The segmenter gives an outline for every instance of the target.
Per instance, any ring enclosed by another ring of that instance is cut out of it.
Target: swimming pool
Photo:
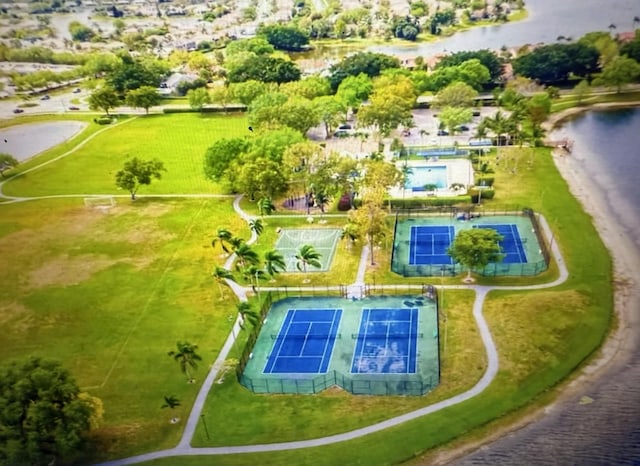
[[[448,188],[447,177],[447,166],[443,165],[431,166],[415,166],[411,167],[411,172],[408,177],[405,187],[415,192],[426,191],[425,185],[433,185],[440,189]]]

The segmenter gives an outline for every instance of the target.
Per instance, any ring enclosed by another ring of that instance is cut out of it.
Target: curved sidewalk
[[[234,343],[240,327],[240,317],[236,318],[233,328],[199,392],[186,425],[182,438],[175,448],[102,463],[101,466],[118,466],[138,463],[160,458],[179,456],[199,456],[267,452],[299,449],[315,447],[337,443],[354,439],[398,425],[449,407],[470,399],[482,393],[491,383],[495,377],[499,368],[499,359],[497,349],[491,335],[490,328],[483,315],[484,302],[488,293],[493,290],[531,290],[554,287],[566,281],[569,274],[557,243],[551,240],[551,251],[559,270],[559,277],[551,282],[537,285],[521,286],[448,285],[440,288],[447,289],[470,289],[475,291],[473,312],[487,356],[487,367],[481,379],[470,389],[449,399],[355,430],[330,436],[307,440],[276,443],[221,447],[190,447],[190,441],[193,436],[208,394]],[[364,282],[364,275],[368,258],[368,248],[364,247],[362,253],[355,283],[350,287],[361,289]],[[241,217],[247,221],[254,219],[240,208],[240,195],[234,201],[234,208]],[[545,218],[539,214],[538,218],[547,238],[554,238]],[[241,300],[246,300],[246,289],[234,283],[233,289]],[[230,256],[224,267],[230,267],[235,257]],[[256,235],[252,234],[251,243],[257,239]],[[306,287],[299,287],[295,290],[305,291]]]

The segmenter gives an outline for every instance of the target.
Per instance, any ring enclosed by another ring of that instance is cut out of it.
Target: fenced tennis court
[[[308,267],[307,271],[311,272],[316,271],[325,271],[329,270],[335,253],[337,243],[343,231],[337,228],[301,228],[297,229],[282,229],[276,242],[275,248],[282,254],[285,259],[286,267],[286,272],[299,272],[296,256],[303,245],[311,245],[320,255],[321,268]]]
[[[427,294],[368,297],[360,300],[347,299],[343,297],[293,297],[274,302],[263,313],[263,320],[256,336],[249,339],[250,353],[243,357],[238,376],[240,383],[256,393],[316,393],[335,385],[355,394],[382,395],[421,395],[433,389],[439,382],[439,346],[438,315],[435,290],[429,288]]]
[[[470,215],[453,212],[449,215],[429,216],[397,215],[396,220],[392,258],[392,271],[405,276],[450,276],[466,272],[465,268],[454,262],[447,252],[456,235],[461,231],[472,228],[495,229],[503,238],[499,243],[504,256],[502,261],[489,264],[482,269],[473,271],[485,276],[520,276],[535,275],[547,269],[549,258],[547,247],[533,212],[526,210],[521,213],[492,215],[476,214]]]
[[[453,226],[413,225],[410,228],[410,239],[409,264],[413,265],[436,264],[452,264],[453,262],[447,251],[455,236],[455,230]]]
[[[264,373],[319,373],[326,372],[337,335],[337,330],[342,312],[342,309],[289,309],[283,323],[279,333],[271,336],[275,342],[264,369]]]
[[[417,358],[417,338],[425,335],[417,332],[418,322],[418,308],[406,309],[363,309],[359,332],[353,335],[357,340],[351,373],[415,373]]]
[[[501,262],[505,264],[518,263],[527,263],[527,256],[523,245],[528,241],[527,238],[521,239],[517,224],[487,224],[485,225],[473,225],[473,228],[493,229],[502,236],[502,240],[498,241],[504,256]]]

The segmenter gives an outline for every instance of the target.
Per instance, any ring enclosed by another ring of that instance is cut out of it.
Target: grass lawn
[[[105,212],[84,206],[81,198],[32,201],[0,205],[0,252],[7,260],[0,272],[0,308],[4,332],[0,338],[0,362],[31,354],[57,358],[69,368],[83,389],[103,400],[105,411],[104,425],[93,433],[95,456],[85,462],[123,457],[175,446],[202,379],[229,333],[237,302],[227,291],[223,300],[209,272],[225,260],[210,244],[218,226],[224,226],[240,237],[249,238],[248,226],[234,214],[230,198],[198,199],[160,199],[144,194],[217,192],[218,187],[202,178],[203,151],[218,137],[241,134],[247,127],[243,116],[176,114],[139,117],[104,132],[67,157],[4,185],[5,194],[20,195],[116,193],[112,176],[128,156],[159,157],[169,169],[164,178],[143,189],[136,203],[120,197],[116,206]],[[491,293],[485,312],[500,352],[500,373],[488,390],[472,400],[401,426],[345,443],[315,449],[218,457],[181,457],[179,464],[387,464],[401,462],[490,423],[535,400],[564,378],[595,350],[608,330],[612,301],[610,258],[592,225],[559,176],[546,149],[514,153],[501,150],[501,160],[496,171],[497,198],[484,204],[487,209],[516,203],[545,213],[572,273],[567,283],[550,291]],[[485,371],[485,355],[471,312],[473,296],[469,290],[447,290],[445,296],[447,319],[446,352],[443,337],[442,383],[426,397],[359,397],[332,389],[318,395],[256,395],[239,386],[232,370],[210,392],[204,412],[211,440],[200,425],[192,443],[197,446],[250,444],[311,438],[347,431],[442,400],[473,386]],[[353,282],[361,248],[340,241],[331,271],[311,274],[314,286]],[[196,373],[196,384],[190,384],[167,353],[178,340],[198,344],[203,361]],[[440,283],[440,277],[406,280],[388,272],[390,243],[375,251],[377,266],[366,273],[378,283]],[[275,245],[276,228],[306,226],[306,219],[265,217],[266,227],[255,248],[260,255]],[[274,285],[301,285],[303,274],[279,274]],[[161,409],[164,395],[175,395],[182,403],[174,412]],[[327,226],[344,226],[345,217],[327,217]],[[232,351],[231,359],[241,355],[244,333]],[[57,148],[37,158],[45,161],[62,153]],[[553,267],[544,277],[532,279],[550,281],[558,272]],[[508,283],[529,284],[530,279],[511,279]],[[173,415],[182,419],[177,425],[167,422]],[[176,464],[175,458],[152,463]],[[95,125],[77,138],[88,137]],[[459,279],[445,279],[445,283],[459,283]]]
[[[150,186],[143,186],[140,190],[140,195],[166,193],[221,193],[223,189],[203,177],[203,164],[205,151],[216,139],[243,135],[247,130],[246,117],[187,113],[170,116],[160,115],[142,116],[105,130],[81,147],[55,163],[31,173],[16,178],[3,187],[4,194],[15,196],[35,196],[69,194],[128,194],[117,190],[114,180],[116,172],[121,169],[125,161],[134,157],[145,159],[157,158],[164,162],[166,170],[161,180],[154,180]],[[92,123],[92,127],[105,128],[97,125]]]
[[[513,410],[548,398],[549,392],[587,358],[599,345],[609,328],[612,308],[611,265],[610,259],[589,218],[582,210],[555,169],[548,150],[539,149],[532,167],[512,172],[514,196],[532,200],[531,206],[540,208],[550,221],[571,271],[571,277],[567,283],[552,290],[493,292],[488,299],[485,313],[499,350],[501,365],[497,378],[483,394],[464,403],[386,431],[348,442],[319,448],[258,454],[216,457],[215,464],[392,464],[414,457],[428,460],[431,449],[467,433],[475,434],[501,423]],[[475,326],[472,321],[456,320],[456,303],[465,301],[458,291],[446,291],[446,299],[450,325],[447,351],[444,355],[442,385],[424,398],[390,398],[375,400],[331,392],[316,396],[252,395],[228,378],[210,394],[205,413],[208,427],[218,426],[208,442],[200,426],[193,445],[245,444],[299,439],[345,431],[379,419],[410,410],[433,402],[445,392],[449,395],[471,385],[484,368],[483,351],[467,344],[475,340],[457,327],[471,331]],[[212,458],[193,457],[181,459],[182,465],[208,465]],[[541,198],[539,192],[541,179],[551,195]],[[234,413],[242,413],[230,425],[223,421]],[[174,460],[155,460],[149,464],[171,464]],[[470,309],[470,299],[466,296],[466,312]],[[460,370],[453,370],[454,357]],[[231,412],[232,406],[238,406],[239,411]]]

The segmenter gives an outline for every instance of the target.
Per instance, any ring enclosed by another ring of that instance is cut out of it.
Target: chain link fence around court
[[[336,386],[354,394],[373,395],[406,395],[421,396],[435,388],[440,381],[440,338],[438,328],[439,312],[437,302],[438,296],[437,291],[432,285],[423,285],[421,289],[396,287],[392,289],[379,290],[382,294],[372,301],[346,299],[342,293],[347,287],[342,287],[327,294],[326,306],[333,307],[339,306],[344,309],[343,318],[348,317],[341,324],[341,332],[336,341],[332,364],[342,369],[332,369],[320,374],[267,374],[254,370],[247,370],[247,366],[259,359],[259,367],[263,362],[275,335],[279,335],[269,312],[277,302],[287,300],[287,306],[299,306],[302,299],[310,299],[309,295],[288,291],[270,291],[261,305],[259,324],[251,330],[236,370],[236,375],[239,383],[255,393],[294,394],[314,394]],[[420,334],[415,335],[419,359],[416,373],[355,374],[349,372],[354,343],[359,338],[358,329],[361,305],[396,306],[412,304],[422,301],[421,312]],[[320,306],[317,295],[313,300],[314,306]],[[366,288],[369,293],[374,294],[377,288]]]
[[[489,210],[479,209],[463,210],[452,207],[435,209],[407,209],[397,213],[394,228],[394,243],[392,253],[392,271],[406,277],[453,276],[467,272],[467,268],[455,262],[412,265],[408,262],[411,247],[410,232],[412,226],[427,225],[439,225],[454,226],[456,232],[469,228],[481,228],[483,224],[512,224],[517,226],[523,248],[526,252],[527,261],[512,263],[491,263],[481,269],[474,269],[473,272],[483,276],[534,276],[547,270],[550,262],[549,246],[541,229],[536,215],[531,209],[525,208],[521,210]]]

